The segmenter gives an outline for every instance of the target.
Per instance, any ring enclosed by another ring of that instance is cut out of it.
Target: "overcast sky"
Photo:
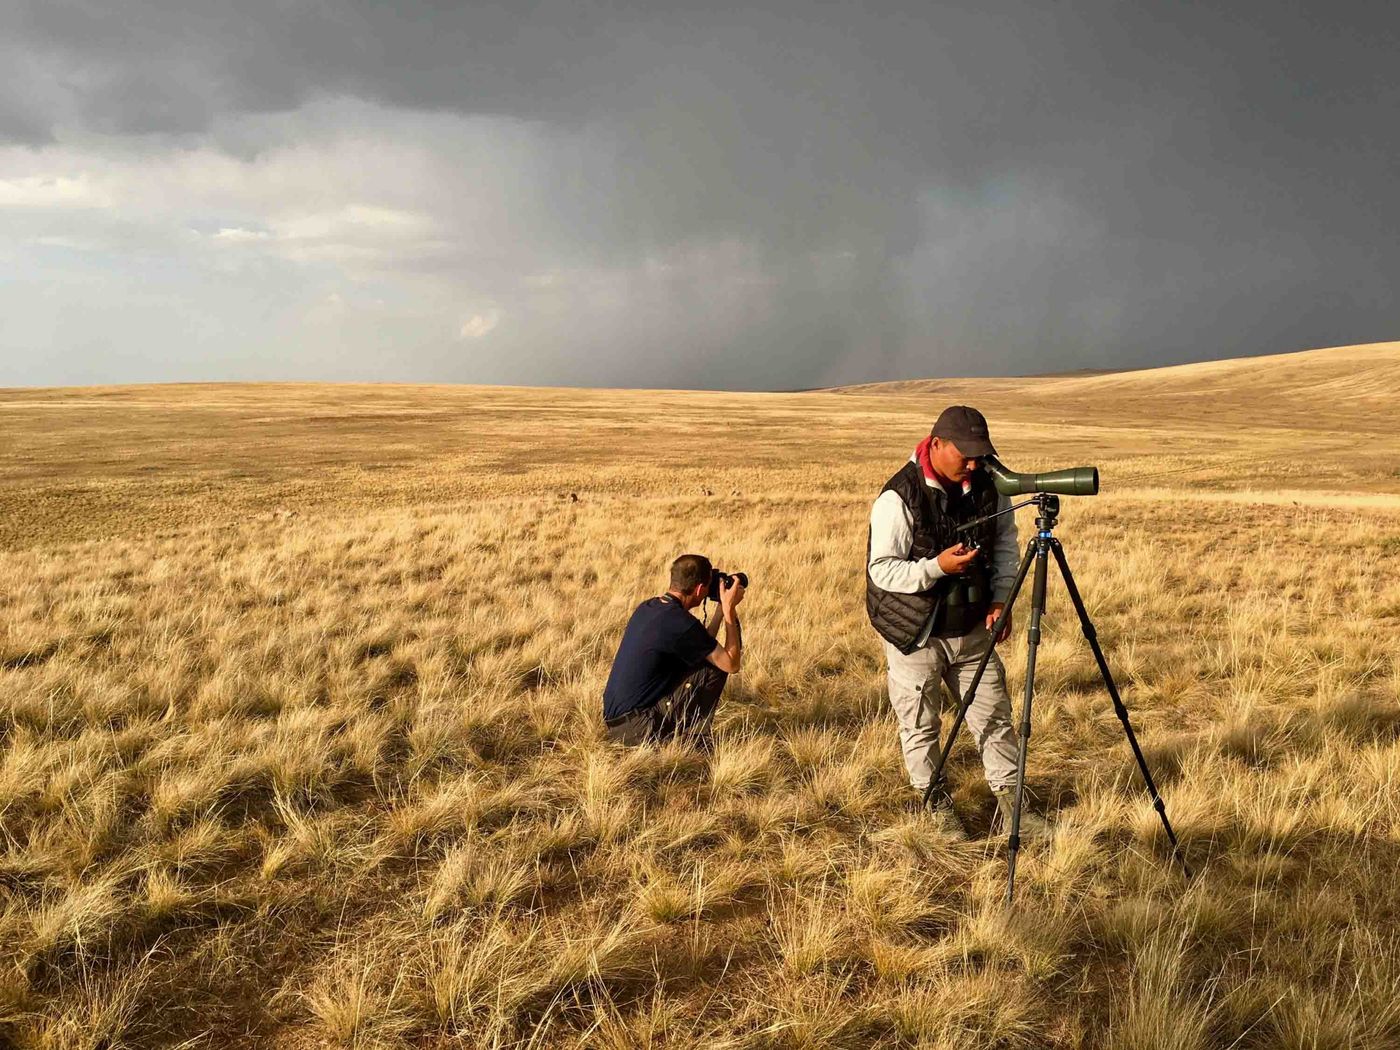
[[[894,378],[1126,367],[1400,338],[1400,87],[1400,7],[1376,3],[893,2],[724,4],[294,0],[6,0],[0,44],[0,386],[220,379],[388,380],[779,389]]]

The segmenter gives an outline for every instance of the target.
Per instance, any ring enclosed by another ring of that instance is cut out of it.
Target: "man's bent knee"
[[[722,690],[727,682],[728,674],[711,664],[706,663],[689,676],[694,682],[697,691],[713,691],[717,694]]]

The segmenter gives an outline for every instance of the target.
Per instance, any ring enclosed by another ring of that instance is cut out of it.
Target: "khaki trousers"
[[[981,657],[991,643],[990,631],[981,625],[964,636],[948,638],[931,637],[924,647],[906,655],[885,641],[889,698],[897,719],[904,760],[911,785],[920,792],[927,788],[940,750],[940,682],[946,684],[960,704]],[[995,791],[1015,784],[1018,738],[1011,718],[1011,702],[1007,691],[1004,668],[999,656],[993,652],[965,721],[981,754],[987,783]]]

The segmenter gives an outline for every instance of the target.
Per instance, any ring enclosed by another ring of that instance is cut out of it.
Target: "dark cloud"
[[[474,233],[484,221],[444,196],[445,181],[415,166],[379,174],[378,199],[433,212],[443,231],[389,257],[402,274],[428,273],[502,310],[506,318],[472,356],[446,351],[406,313],[390,326],[400,344],[429,348],[402,358],[403,378],[788,387],[956,371],[999,373],[1172,361],[1394,337],[1400,317],[1384,279],[1400,267],[1395,239],[1398,81],[1393,72],[1400,17],[1383,5],[1037,3],[690,5],[561,2],[503,4],[172,1],[162,4],[22,2],[9,23],[9,48],[22,58],[0,72],[0,135],[21,144],[99,136],[110,150],[214,148],[250,161],[310,133],[292,114],[331,112],[343,137],[419,131],[422,150],[459,165],[464,196],[496,180],[491,245]],[[476,157],[449,118],[496,119],[501,148]],[[334,97],[362,100],[360,109],[316,110]],[[531,143],[518,149],[503,127],[522,126]]]

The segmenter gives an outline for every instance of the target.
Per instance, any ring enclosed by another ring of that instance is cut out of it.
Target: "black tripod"
[[[1028,652],[1022,710],[1013,809],[1009,837],[1007,902],[1013,898],[1026,767],[1037,650],[1040,639],[1040,626],[1045,603],[1049,554],[1053,553],[1083,630],[1156,810],[1187,879],[1192,875],[1167,817],[1164,804],[1155,785],[1099,643],[1095,628],[1086,610],[1059,540],[1052,535],[1060,508],[1058,495],[1040,493],[1033,499],[962,527],[965,532],[985,521],[1033,503],[1038,506],[1037,534],[1030,540],[1004,607],[991,629],[991,639],[997,638],[1010,613],[1033,560],[1035,567],[1028,635]],[[971,705],[995,646],[989,644],[979,663],[943,747],[923,800],[926,807],[938,792],[947,795],[944,768],[958,732]]]

